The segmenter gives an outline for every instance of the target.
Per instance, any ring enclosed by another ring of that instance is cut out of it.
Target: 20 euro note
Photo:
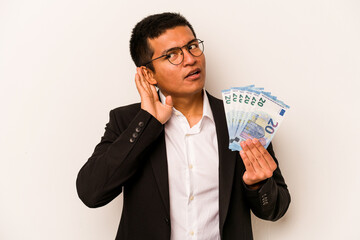
[[[253,85],[249,86],[236,88],[231,88],[231,108],[230,106],[231,112],[231,116],[230,127],[228,130],[230,139],[233,139],[235,135],[242,123],[242,119],[244,118],[240,117],[245,114],[245,110],[244,105],[245,103],[244,98],[244,93],[248,91],[251,87],[252,89]]]
[[[275,100],[267,95],[261,94],[258,102],[253,110],[249,114],[244,125],[240,131],[236,134],[235,139],[229,146],[230,150],[240,151],[241,149],[240,142],[249,139],[257,138],[266,149],[278,130],[281,124],[286,112],[289,107],[286,105],[281,104],[281,102]]]
[[[258,138],[264,147],[267,148],[280,126],[285,114],[289,107],[268,92],[263,91],[263,88],[255,88],[254,85],[227,92],[227,103],[224,101],[229,133],[229,148],[234,151],[240,151],[241,149],[240,142],[247,139]],[[238,94],[235,96],[236,102],[230,95],[234,92]],[[227,118],[231,116],[231,121]],[[222,99],[225,99],[224,94]]]
[[[258,100],[258,95],[262,92],[263,88],[255,88],[254,86],[244,89],[240,89],[239,100],[237,104],[235,104],[236,108],[235,122],[239,124],[235,127],[235,131],[234,133],[230,138],[230,142],[231,142],[236,138],[238,131],[242,129],[246,124],[247,120],[251,114],[251,113],[254,108],[255,104]]]
[[[246,121],[251,113],[254,107],[256,102],[258,102],[258,98],[263,89],[264,88],[257,88],[253,85],[243,87],[230,88],[227,92],[224,89],[223,93],[228,94],[225,98],[229,101],[224,102],[226,115],[229,120],[228,128],[229,136],[229,141],[230,143],[236,140],[236,135],[240,129],[241,129],[246,125]],[[231,99],[229,96],[230,93]]]
[[[240,112],[244,111],[239,107],[238,108],[238,104],[242,104],[244,100],[244,95],[243,97],[242,91],[254,87],[254,85],[250,85],[244,87],[234,88],[223,90],[222,91],[222,97],[224,105],[227,123],[228,130],[230,138],[234,138],[233,137],[236,131],[239,128],[240,120],[236,117],[239,116],[239,112]]]

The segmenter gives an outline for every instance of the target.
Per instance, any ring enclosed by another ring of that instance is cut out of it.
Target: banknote
[[[250,86],[230,88],[222,91],[222,95],[225,111],[229,136],[229,148],[234,151],[240,151],[241,149],[240,142],[249,139],[257,138],[266,149],[277,132],[286,113],[290,107],[269,92],[263,90],[265,88],[258,88],[251,84]]]

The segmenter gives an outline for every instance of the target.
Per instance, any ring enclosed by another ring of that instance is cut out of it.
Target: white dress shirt
[[[216,130],[213,116],[205,90],[204,89],[203,100],[203,115],[200,121],[191,128],[185,116],[179,111],[173,108],[173,112],[171,117],[165,125],[165,137],[168,168],[169,184],[170,206],[171,236],[171,240],[220,240],[219,227],[219,167],[218,148]],[[161,102],[165,102],[165,97],[160,91]]]

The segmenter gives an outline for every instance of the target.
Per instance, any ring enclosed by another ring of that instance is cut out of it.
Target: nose
[[[183,51],[184,56],[182,57],[184,57],[183,62],[184,66],[188,65],[192,65],[196,63],[197,59],[196,61],[196,57],[195,57],[190,53],[188,49],[185,48]]]

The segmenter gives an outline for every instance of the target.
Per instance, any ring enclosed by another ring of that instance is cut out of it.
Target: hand
[[[164,124],[168,121],[172,113],[172,109],[173,105],[171,96],[167,96],[164,105],[159,100],[158,94],[154,85],[150,84],[145,77],[149,77],[148,75],[144,76],[143,69],[142,67],[139,67],[135,76],[135,83],[141,98],[141,108],[149,113],[153,116],[160,122]]]
[[[250,186],[251,189],[257,189],[261,186],[255,184],[272,177],[273,173],[277,167],[277,165],[274,160],[269,153],[261,144],[258,139],[247,139],[246,141],[242,141],[240,144],[243,150],[240,151],[240,155],[244,163],[246,170],[243,176],[243,180],[246,185]],[[252,185],[255,187],[251,187]]]

